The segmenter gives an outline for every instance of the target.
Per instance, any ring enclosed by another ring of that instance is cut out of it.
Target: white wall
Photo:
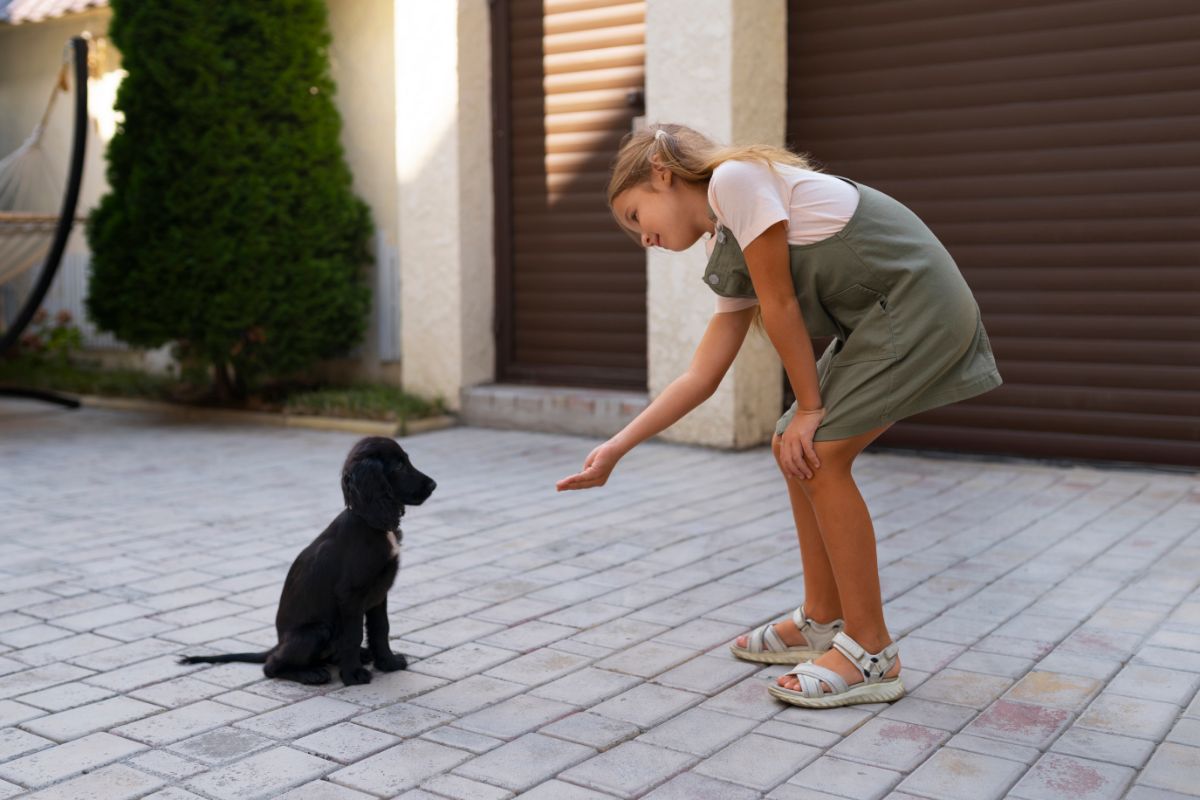
[[[784,0],[654,0],[647,4],[646,121],[688,124],[719,142],[783,144],[785,131],[786,11]],[[670,440],[727,447],[749,446],[768,441],[782,404],[782,377],[780,363],[765,335],[752,329],[734,365],[714,397],[663,435]],[[652,396],[685,370],[713,310],[715,296],[701,281],[706,258],[702,241],[685,253],[650,252],[648,259],[649,379]]]
[[[393,45],[393,0],[326,0],[332,37],[330,59],[332,75],[337,87],[336,104],[343,120],[341,139],[354,180],[354,192],[370,206],[377,233],[372,248],[376,260],[370,271],[374,299],[370,327],[354,358],[342,366],[342,370],[359,376],[400,382],[399,314],[400,292],[398,269],[398,185],[394,142],[396,135],[395,49]]]
[[[401,333],[404,387],[419,394],[442,397],[450,408],[458,408],[461,388],[490,381],[494,376],[495,342],[493,330],[495,268],[493,222],[494,207],[491,154],[490,47],[489,3],[484,0],[394,0],[397,123],[396,156],[398,175],[401,288]]]

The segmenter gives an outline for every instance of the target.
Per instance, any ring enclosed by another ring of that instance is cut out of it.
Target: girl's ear
[[[651,166],[651,184],[652,188],[665,187],[669,187],[673,174],[670,170],[663,166],[657,153],[655,153],[649,156],[649,162]]]
[[[670,187],[673,174],[670,170],[661,165],[658,159],[657,155],[652,155],[650,159],[653,180],[650,182],[654,188],[666,188]]]

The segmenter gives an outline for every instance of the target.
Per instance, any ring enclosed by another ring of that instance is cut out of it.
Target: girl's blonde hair
[[[728,160],[758,161],[769,166],[782,163],[810,170],[816,169],[807,157],[784,148],[766,145],[720,146],[701,133],[687,126],[676,124],[654,124],[625,136],[614,162],[607,192],[607,199],[610,209],[615,198],[625,191],[650,180],[652,176],[652,163],[657,163],[684,181],[697,183],[709,180],[715,168]]]

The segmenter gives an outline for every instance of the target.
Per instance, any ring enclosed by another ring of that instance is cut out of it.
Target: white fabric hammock
[[[13,295],[23,293],[17,280],[44,263],[60,221],[60,214],[47,206],[47,200],[61,196],[62,177],[41,146],[42,138],[58,95],[68,90],[67,67],[64,63],[41,119],[32,132],[19,147],[0,161],[0,331],[4,331]]]

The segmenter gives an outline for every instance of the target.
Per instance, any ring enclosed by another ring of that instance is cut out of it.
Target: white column
[[[442,397],[451,408],[459,407],[461,388],[494,378],[494,305],[493,188],[491,159],[490,24],[488,0],[395,0],[394,31],[396,74],[396,152],[398,195],[402,375],[405,388],[422,395]]]
[[[786,94],[786,9],[784,0],[655,0],[647,3],[646,121],[688,124],[721,143],[784,143]],[[752,329],[737,359],[715,396],[663,435],[674,441],[729,447],[745,447],[768,441],[782,403],[782,373],[780,363],[765,333]],[[686,369],[712,311],[715,295],[701,283],[706,257],[702,241],[684,254],[650,252],[648,262],[649,389],[654,396]]]

